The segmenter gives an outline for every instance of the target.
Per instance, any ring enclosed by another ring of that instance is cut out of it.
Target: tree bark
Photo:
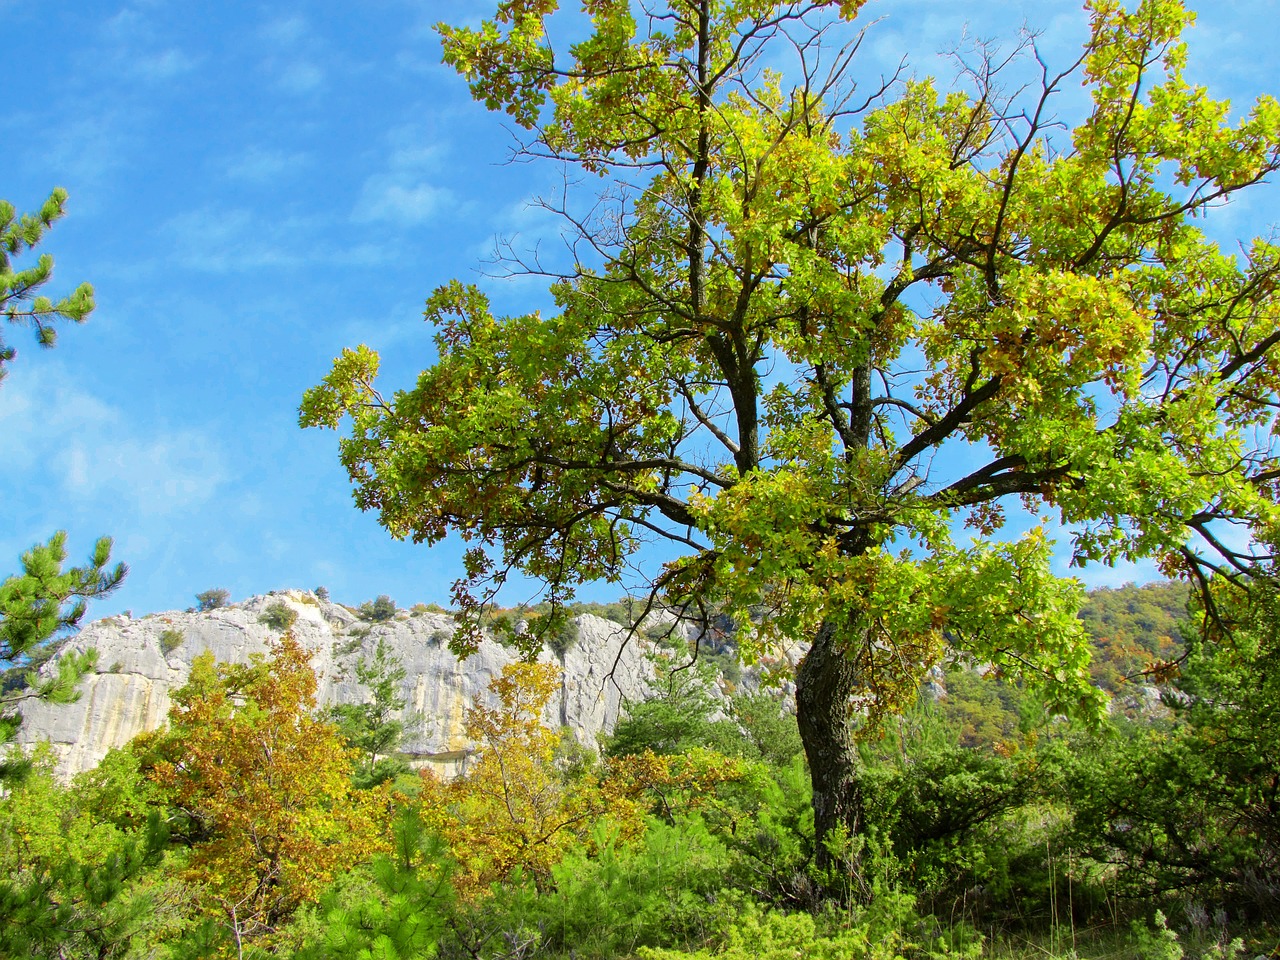
[[[828,875],[830,888],[845,887],[858,879],[859,857],[848,848],[828,849],[828,842],[836,839],[842,826],[848,838],[857,838],[862,827],[863,810],[851,706],[852,698],[857,689],[857,668],[837,643],[837,635],[846,633],[824,622],[796,674],[796,700],[798,725],[811,773],[815,822],[815,858],[818,869]]]
[[[847,839],[857,841],[863,825],[863,806],[854,733],[853,698],[860,685],[857,663],[848,655],[848,644],[866,636],[866,624],[834,623],[828,619],[820,626],[812,646],[798,666],[796,676],[796,698],[798,726],[810,768],[815,822],[815,860],[820,872],[827,877],[828,893],[836,893],[860,880],[858,847],[833,845],[842,827]],[[851,453],[870,446],[874,409],[871,393],[872,368],[869,362],[852,371],[848,422],[844,422],[833,412],[831,421]],[[853,555],[862,555],[872,544],[871,532],[864,527],[852,529],[853,539],[844,547]]]

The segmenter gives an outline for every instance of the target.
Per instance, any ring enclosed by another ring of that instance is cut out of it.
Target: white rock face
[[[98,670],[82,680],[80,701],[66,706],[27,701],[17,741],[24,746],[48,740],[58,758],[58,774],[68,777],[95,766],[111,748],[122,746],[140,733],[156,729],[166,722],[171,693],[186,683],[193,660],[207,649],[221,662],[244,663],[255,653],[264,653],[277,633],[258,620],[270,604],[282,602],[298,614],[292,633],[312,653],[320,705],[364,702],[369,694],[354,681],[354,666],[362,654],[371,657],[381,638],[406,671],[403,688],[408,726],[400,749],[449,777],[463,770],[474,745],[463,736],[464,712],[481,698],[489,702],[488,683],[516,658],[514,652],[487,638],[474,655],[460,662],[447,647],[456,624],[447,614],[398,614],[395,620],[378,624],[363,624],[348,610],[303,591],[287,591],[203,613],[167,612],[135,620],[122,616],[97,621],[84,628],[66,648],[98,650]],[[544,721],[554,727],[567,726],[582,744],[594,745],[598,734],[612,730],[624,701],[646,698],[653,672],[645,644],[612,622],[584,615],[574,620],[578,639],[560,657],[545,649],[541,659],[563,666],[561,691],[550,702]],[[165,653],[161,638],[166,631],[178,631],[183,641]]]

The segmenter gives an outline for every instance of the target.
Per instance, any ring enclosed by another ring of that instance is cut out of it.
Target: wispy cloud
[[[398,258],[398,252],[387,245],[372,242],[345,244],[335,237],[334,225],[321,217],[270,216],[267,212],[240,207],[219,207],[207,205],[174,216],[161,227],[161,233],[168,241],[170,261],[190,270],[215,274],[231,274],[269,269],[303,269],[321,264],[368,265],[386,264]]]
[[[352,219],[358,222],[383,222],[409,227],[427,223],[455,205],[456,197],[452,191],[428,180],[439,173],[448,144],[423,140],[420,130],[410,127],[401,127],[388,136],[390,148],[383,169],[367,177],[362,186],[352,213]]]
[[[170,48],[158,52],[133,58],[129,65],[130,71],[135,75],[144,79],[154,81],[166,81],[194,70],[200,61],[177,48]]]
[[[274,66],[275,80],[276,86],[284,92],[297,95],[305,95],[317,90],[324,86],[326,78],[323,70],[313,63],[305,60],[296,60]]]
[[[251,146],[234,159],[227,162],[223,168],[226,176],[232,179],[254,182],[266,182],[297,171],[311,162],[307,154],[301,152],[270,149],[257,146]]]
[[[260,38],[271,44],[282,46],[294,46],[310,36],[310,28],[305,18],[299,15],[292,15],[271,20],[262,26],[258,32]]]
[[[305,225],[295,219],[271,219],[242,208],[225,208],[206,206],[177,215],[163,225],[162,232],[171,242],[172,258],[187,268],[205,272],[221,273],[275,267],[299,266],[307,261]]]
[[[34,470],[37,464],[52,472],[67,497],[77,502],[111,502],[120,513],[134,516],[176,512],[210,500],[230,477],[226,455],[217,441],[191,426],[174,429],[162,424],[146,424],[124,416],[120,410],[78,386],[55,367],[46,365],[38,373],[28,370],[8,379],[0,396],[0,431],[5,437],[5,450],[11,477]]]
[[[321,63],[330,60],[308,21],[301,16],[295,15],[271,20],[258,29],[258,39],[269,51],[261,66],[276,88],[287,95],[304,96],[326,87],[327,74]]]
[[[87,106],[85,112],[64,114],[60,121],[46,128],[42,165],[53,179],[67,185],[69,189],[99,184],[124,163],[133,135],[129,118],[115,108],[95,110]]]
[[[360,222],[388,221],[403,226],[421,225],[434,219],[453,202],[453,193],[447,189],[424,184],[412,184],[403,182],[405,178],[393,173],[375,175],[367,179],[362,188],[352,218]]]
[[[138,508],[153,513],[173,513],[210,500],[229,478],[222,452],[217,444],[199,432],[185,429],[150,437],[102,436],[72,442],[62,457],[65,487],[81,496],[132,500]]]

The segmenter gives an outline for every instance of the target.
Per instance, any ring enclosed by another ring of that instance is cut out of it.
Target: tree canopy
[[[1260,558],[1230,528],[1276,522],[1277,246],[1261,239],[1228,253],[1207,237],[1198,218],[1280,167],[1280,104],[1262,96],[1242,118],[1185,77],[1187,12],[1177,0],[1090,3],[1090,37],[1075,61],[1051,65],[1030,36],[1011,53],[986,45],[960,55],[956,87],[897,77],[864,92],[849,79],[861,40],[857,1],[675,0],[636,7],[625,0],[582,3],[592,28],[578,43],[556,43],[555,0],[507,0],[479,27],[440,26],[446,58],[490,109],[505,111],[528,135],[523,151],[599,174],[605,187],[593,204],[548,203],[567,223],[573,262],[561,271],[532,256],[515,267],[549,275],[555,312],[496,316],[480,289],[448,282],[426,302],[439,356],[412,389],[386,396],[374,387],[379,357],[365,346],[345,351],[301,405],[304,425],[351,427],[340,448],[360,508],[377,511],[391,535],[432,543],[456,531],[472,544],[455,596],[474,624],[489,590],[514,570],[542,579],[557,602],[587,580],[623,581],[650,540],[681,551],[649,580],[653,597],[679,610],[728,612],[750,629],[746,655],[798,638],[810,646],[796,673],[798,717],[814,781],[818,836],[860,823],[853,727],[912,699],[922,673],[951,647],[1040,685],[1058,708],[1096,709],[1076,582],[1050,573],[1053,546],[1044,527],[1004,530],[1011,508],[1063,523],[1077,564],[1155,557],[1168,576],[1244,576]],[[1060,114],[1066,88],[1083,83],[1090,99],[1080,117]]]
[[[195,658],[188,683],[174,694],[168,728],[144,735],[136,743],[150,776],[176,810],[192,849],[186,872],[200,890],[200,907],[226,929],[233,942],[271,936],[278,924],[341,871],[386,847],[387,790],[355,791],[350,781],[354,754],[344,748],[335,727],[314,716],[317,681],[307,652],[288,634],[273,645],[270,657],[254,654],[247,665],[217,664],[209,652]]]

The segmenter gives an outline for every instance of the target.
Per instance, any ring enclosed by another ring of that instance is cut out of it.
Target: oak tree
[[[651,0],[589,0],[567,25],[577,42],[557,43],[557,0],[501,0],[493,18],[473,27],[441,26],[445,59],[469,81],[474,95],[528,133],[523,149],[599,175],[606,186],[594,208],[549,202],[567,222],[573,261],[562,269],[532,257],[523,266],[550,274],[555,311],[496,316],[481,290],[452,281],[427,300],[439,355],[412,389],[387,396],[375,387],[379,357],[365,346],[345,351],[301,406],[304,425],[351,426],[340,447],[360,508],[377,511],[391,535],[433,543],[456,531],[471,544],[456,599],[474,624],[487,592],[514,570],[543,580],[558,604],[586,580],[624,581],[650,540],[680,552],[650,579],[651,597],[679,610],[728,612],[742,626],[747,657],[796,640],[808,646],[795,672],[798,724],[810,766],[819,839],[862,826],[855,733],[912,696],[923,671],[951,648],[1040,685],[1055,707],[1096,710],[1076,581],[1051,574],[1052,545],[1044,527],[1004,529],[1011,509],[1062,523],[1076,563],[1156,558],[1167,575],[1235,577],[1256,563],[1245,538],[1223,535],[1231,526],[1275,519],[1280,249],[1261,239],[1227,253],[1206,236],[1198,217],[1268,178],[1280,165],[1280,105],[1263,96],[1242,117],[1185,78],[1187,12],[1177,0],[1092,0],[1089,38],[1075,60],[1051,66],[1032,36],[1011,56],[985,46],[962,58],[954,90],[922,78],[857,90],[850,71],[861,40],[858,0]],[[1077,117],[1063,115],[1063,90],[1083,83],[1089,100]]]

